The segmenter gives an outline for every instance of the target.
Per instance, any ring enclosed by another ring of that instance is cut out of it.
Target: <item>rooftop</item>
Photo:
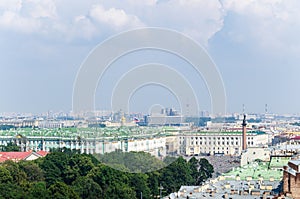
[[[208,198],[221,199],[226,198],[243,199],[250,199],[259,198],[265,194],[268,196],[269,194],[275,195],[279,193],[280,182],[278,181],[247,181],[231,180],[233,181],[221,181],[215,180],[217,181],[211,181],[210,183],[206,183],[202,186],[181,186],[180,190],[176,193],[171,194],[169,198],[173,198],[186,199],[188,195],[189,199]]]
[[[268,180],[272,178],[275,180],[281,180],[282,176],[282,171],[278,169],[272,169],[274,168],[269,169],[269,162],[263,162],[257,163],[259,162],[254,162],[254,163],[247,165],[246,165],[242,167],[234,168],[229,172],[223,174],[222,177],[223,175],[226,179],[227,180],[233,180],[237,178],[238,176],[241,180],[245,180],[250,177],[254,180],[259,180],[257,179],[261,178],[265,180]],[[282,169],[285,164],[284,164],[281,167]]]
[[[221,135],[219,134],[228,135],[233,135],[231,134],[238,135],[242,135],[242,131],[197,131],[195,132],[185,132],[185,134],[195,134],[204,135],[202,134],[209,135],[216,135],[214,134]],[[265,132],[261,131],[247,131],[247,134],[250,135],[261,135],[266,134]]]
[[[299,166],[300,164],[300,160],[290,160],[289,162],[295,165]]]

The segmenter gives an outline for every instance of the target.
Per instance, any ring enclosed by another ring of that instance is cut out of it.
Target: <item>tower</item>
[[[247,148],[247,141],[246,130],[247,132],[246,128],[246,124],[247,126],[246,121],[246,116],[244,113],[244,117],[242,125],[242,150],[246,150]]]

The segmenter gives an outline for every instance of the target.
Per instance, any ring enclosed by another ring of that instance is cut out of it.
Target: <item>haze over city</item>
[[[50,110],[59,111],[70,111],[72,107],[72,98],[73,86],[76,76],[81,64],[95,46],[111,36],[130,29],[145,27],[157,27],[166,28],[178,31],[194,39],[206,50],[218,68],[223,80],[226,91],[228,112],[242,112],[242,104],[246,105],[246,112],[264,113],[265,104],[268,104],[269,112],[278,113],[300,113],[298,103],[300,95],[298,91],[300,69],[298,69],[300,46],[298,37],[300,30],[300,15],[297,9],[300,3],[296,0],[286,1],[281,0],[273,1],[240,1],[236,0],[224,1],[212,0],[208,1],[158,0],[137,1],[139,0],[121,1],[56,1],[46,0],[41,3],[37,1],[3,0],[0,4],[0,74],[0,87],[2,94],[0,106],[0,112],[31,112],[38,113]],[[183,66],[184,70],[180,71],[189,81],[197,93],[201,110],[210,110],[210,97],[204,82],[201,78],[195,76],[192,70],[188,69],[188,64],[176,57],[164,52],[147,50],[131,54],[118,60],[107,73],[97,91],[96,98],[96,108],[106,110],[110,108],[110,102],[109,97],[117,79],[130,67],[145,63],[154,62],[165,64],[178,69]],[[138,90],[132,98],[130,103],[133,111],[138,112],[147,112],[152,104],[178,107],[176,100],[168,90],[152,85]]]

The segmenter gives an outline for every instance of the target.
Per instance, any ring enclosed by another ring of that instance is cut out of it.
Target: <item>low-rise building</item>
[[[22,160],[28,161],[29,160],[34,160],[38,158],[46,156],[49,153],[45,151],[32,152],[34,151],[28,151],[26,152],[0,152],[0,162],[4,162],[10,160],[16,162],[18,162]]]
[[[262,161],[270,161],[270,150],[269,148],[253,147],[248,147],[247,150],[242,152],[241,157],[241,166],[243,166],[249,164],[251,162],[255,161],[256,159],[260,159]]]

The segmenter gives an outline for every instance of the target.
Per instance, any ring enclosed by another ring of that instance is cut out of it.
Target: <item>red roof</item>
[[[300,140],[300,136],[296,136],[290,139],[296,140]]]
[[[26,160],[26,158],[33,154],[36,156],[41,157],[43,157],[47,155],[49,153],[45,151],[31,152],[33,151],[28,151],[26,152],[0,152],[0,162],[3,162],[7,160],[17,161],[15,162],[22,160]]]
[[[18,161],[26,159],[26,157],[27,157],[33,153],[30,151],[26,152],[0,152],[0,162],[3,162],[7,160]]]

